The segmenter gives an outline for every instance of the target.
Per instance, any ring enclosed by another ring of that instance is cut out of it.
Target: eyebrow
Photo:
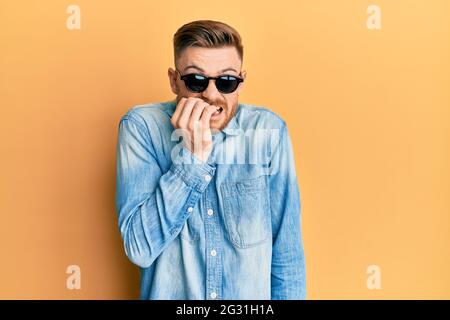
[[[191,65],[187,66],[184,70],[185,72],[186,70],[191,68],[196,69],[202,72],[206,72],[203,69],[195,65]],[[229,67],[229,68],[224,69],[219,72],[222,73],[228,71],[233,71],[237,73],[239,72],[233,68]]]

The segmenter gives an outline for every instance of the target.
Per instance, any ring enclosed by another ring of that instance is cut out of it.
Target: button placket
[[[221,259],[218,259],[221,245],[220,241],[221,229],[220,231],[221,226],[217,216],[214,211],[216,208],[215,204],[217,196],[214,181],[211,182],[208,186],[205,192],[205,197],[203,202],[206,213],[204,221],[205,225],[205,233],[206,237],[205,241],[206,259],[206,293],[208,299],[217,299],[220,294],[220,289],[222,285],[222,270]]]

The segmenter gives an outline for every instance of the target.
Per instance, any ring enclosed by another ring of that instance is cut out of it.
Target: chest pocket
[[[271,232],[270,209],[267,190],[267,183],[264,175],[258,178],[235,182],[225,182],[221,185],[221,189],[224,211],[224,220],[229,238],[234,245],[239,248],[246,248],[258,245],[270,238]]]
[[[199,241],[200,237],[200,234],[203,223],[202,219],[201,219],[198,207],[196,207],[193,213],[189,216],[180,232],[180,236],[181,238],[189,243],[194,244]]]

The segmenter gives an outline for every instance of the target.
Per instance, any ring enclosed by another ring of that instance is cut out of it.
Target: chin
[[[220,123],[219,124],[215,123],[210,123],[210,129],[215,130],[221,131],[226,126]]]
[[[228,121],[229,119],[225,118],[227,119],[223,119],[211,120],[210,123],[210,128],[215,130],[219,130],[220,131],[224,129],[229,121]]]

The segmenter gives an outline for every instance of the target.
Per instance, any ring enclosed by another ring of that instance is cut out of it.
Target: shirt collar
[[[238,104],[236,113],[235,114],[227,125],[222,131],[227,135],[233,136],[234,135],[239,135],[240,133],[239,123],[238,122],[237,117],[241,109],[241,104]],[[176,102],[175,100],[171,100],[164,103],[163,104],[167,106],[166,111],[166,112],[171,118],[175,110],[176,106]]]

